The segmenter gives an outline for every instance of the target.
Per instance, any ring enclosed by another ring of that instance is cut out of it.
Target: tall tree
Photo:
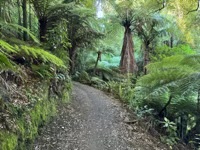
[[[46,40],[47,29],[49,13],[49,12],[53,11],[50,9],[56,5],[56,4],[60,4],[61,3],[60,0],[56,2],[55,0],[30,0],[33,4],[35,12],[38,18],[39,28],[39,34],[40,40],[41,42],[45,42]],[[60,17],[56,18],[59,19],[59,18]]]
[[[127,18],[123,21],[123,25],[125,29],[124,36],[123,44],[121,52],[120,69],[122,73],[136,73],[137,71],[137,67],[136,62],[134,56],[134,46],[132,37],[131,28],[130,29],[131,23],[131,19],[130,21],[127,15]],[[127,13],[128,15],[128,12]]]
[[[27,0],[23,0],[22,2],[23,16],[23,27],[28,29],[28,19],[27,6]],[[26,31],[23,32],[23,37],[24,41],[27,41],[28,39],[28,35]]]
[[[71,47],[68,49],[69,53],[70,61],[71,59],[70,66],[70,72],[73,73],[75,72],[76,59],[78,48],[88,46],[88,45],[93,43],[93,41],[103,36],[100,29],[101,29],[100,25],[96,19],[95,18],[95,13],[90,9],[78,6],[78,9],[75,9],[69,13],[68,14],[67,19],[69,23],[68,26],[69,35],[69,39],[71,42]]]
[[[22,25],[21,12],[21,4],[20,0],[17,0],[18,12],[18,23],[21,27]],[[22,38],[21,35],[21,30],[19,28],[18,38],[21,39]]]
[[[130,1],[123,1],[118,3],[114,2],[112,3],[115,9],[118,14],[118,18],[119,18],[121,23],[125,30],[124,34],[123,47],[122,45],[121,56],[120,65],[120,69],[122,73],[136,73],[137,71],[137,65],[134,56],[134,46],[132,36],[132,25],[134,21],[134,2]]]
[[[145,67],[147,65],[150,63],[150,53],[152,53],[154,48],[153,45],[153,41],[154,43],[157,41],[155,41],[158,36],[162,34],[164,34],[166,35],[170,25],[169,26],[169,21],[161,15],[159,13],[149,14],[149,12],[146,12],[142,11],[135,19],[134,27],[135,31],[138,35],[142,41],[144,46],[143,47],[143,68],[144,74],[147,74],[147,71]]]

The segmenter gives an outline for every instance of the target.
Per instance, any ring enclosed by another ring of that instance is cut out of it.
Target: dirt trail
[[[102,92],[89,86],[78,83],[74,83],[73,94],[72,93],[73,98],[70,105],[60,107],[59,115],[54,121],[44,128],[34,145],[34,150],[162,150],[166,150],[161,143],[146,132],[141,129],[138,125],[128,125],[126,122],[127,120],[134,119],[128,111],[122,105],[119,101],[109,97]]]

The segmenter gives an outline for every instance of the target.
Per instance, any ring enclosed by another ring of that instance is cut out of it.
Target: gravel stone
[[[103,92],[89,86],[74,82],[72,97],[71,103],[66,105],[59,108],[59,113],[57,117],[50,123],[45,127],[42,130],[39,137],[37,139],[34,144],[34,150],[167,150],[163,144],[159,144],[159,140],[154,138],[145,131],[141,129],[136,123],[129,125],[123,120],[129,121],[131,116],[134,117],[132,113],[131,115],[124,106],[117,100],[107,95]]]

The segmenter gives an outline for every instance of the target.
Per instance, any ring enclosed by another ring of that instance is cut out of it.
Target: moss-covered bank
[[[5,94],[0,94],[0,100],[1,106],[0,111],[1,115],[0,119],[0,150],[23,150],[23,149],[27,150],[31,149],[31,145],[35,138],[38,134],[38,129],[49,121],[52,117],[56,115],[57,110],[57,106],[68,101],[70,96],[71,87],[71,83],[69,79],[68,81],[57,82],[55,86],[55,82],[45,81],[39,81],[32,83],[22,90],[26,99],[24,100],[14,99],[16,100],[11,102],[9,101],[5,102]]]

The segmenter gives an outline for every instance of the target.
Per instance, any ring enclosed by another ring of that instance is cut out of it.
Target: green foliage
[[[199,17],[198,12],[193,12],[187,15],[187,12],[196,8],[197,0],[187,1],[178,0],[174,1],[150,0],[143,1],[129,0],[112,0],[108,1],[102,0],[102,7],[105,12],[105,18],[98,20],[95,16],[94,0],[32,0],[28,1],[28,24],[29,28],[22,27],[23,21],[22,19],[23,9],[21,5],[12,0],[0,0],[0,26],[1,30],[0,35],[0,72],[7,70],[20,70],[20,65],[24,65],[21,69],[21,73],[27,65],[31,71],[31,75],[50,81],[55,85],[69,79],[66,74],[70,62],[74,62],[77,73],[77,79],[84,83],[92,84],[93,86],[110,91],[117,97],[124,100],[126,102],[130,102],[130,105],[135,108],[137,113],[142,116],[152,114],[157,115],[168,102],[171,95],[173,97],[171,102],[166,108],[165,120],[161,123],[167,125],[166,129],[170,137],[166,142],[172,145],[175,141],[175,126],[172,122],[178,123],[179,118],[183,116],[189,116],[187,120],[188,128],[187,132],[194,127],[200,112],[196,109],[197,102],[197,98],[200,82],[199,78],[200,64],[200,56],[191,48],[199,49]],[[148,74],[138,79],[135,87],[135,78],[126,80],[117,74],[120,72],[114,67],[118,67],[121,47],[123,39],[123,28],[119,22],[124,26],[129,25],[134,35],[136,58],[138,62],[145,66],[144,61],[143,52],[149,51],[151,63],[146,66]],[[25,138],[32,139],[37,133],[37,128],[42,122],[48,118],[49,110],[56,111],[50,105],[49,101],[45,102],[27,91],[26,95],[32,103],[30,110],[17,108],[22,115],[17,122],[19,128],[20,140],[25,142]],[[7,139],[12,139],[13,143],[4,139],[3,143],[4,149],[11,149],[16,146],[16,136],[4,134]],[[102,52],[102,60],[98,63],[95,76],[91,77],[93,73],[98,50]],[[46,32],[46,44],[41,44],[37,39],[39,32]],[[46,27],[47,31],[40,29],[40,23],[43,19],[47,21]],[[29,41],[25,42],[20,40],[24,32],[29,35]],[[51,90],[59,93],[64,85],[59,88],[55,86]],[[64,97],[69,98],[69,93],[65,92]],[[68,83],[65,86],[70,89]],[[53,53],[48,52],[45,50],[49,50]],[[37,47],[36,43],[41,45]],[[1,80],[6,84],[8,82]]]
[[[68,17],[67,21],[69,22],[68,25],[68,31],[72,31],[70,32],[69,33],[69,39],[71,42],[72,46],[84,47],[90,44],[97,39],[102,37],[104,35],[100,32],[102,32],[102,28],[100,22],[98,22],[94,16],[95,15],[93,11],[93,10],[79,6],[78,4],[73,10],[72,9],[68,15]]]
[[[84,71],[80,73],[78,78],[80,78],[78,80],[83,83],[88,84],[91,82],[90,76],[89,76],[87,72]]]
[[[194,75],[194,77],[196,73],[196,76],[198,72],[197,68],[193,68],[193,65],[197,67],[198,65],[199,67],[196,57],[200,57],[197,55],[192,55],[190,56],[185,56],[187,57],[181,56],[173,56],[166,58],[159,62],[153,63],[148,65],[147,68],[149,70],[149,74],[146,75],[139,79],[137,83],[137,88],[142,87],[147,90],[148,93],[154,92],[151,94],[159,94],[167,92],[175,93],[181,90],[182,92],[187,89],[185,89],[184,81],[186,82],[187,86],[194,85],[194,82],[189,82],[188,84],[187,79],[188,79]],[[182,84],[181,88],[178,88],[178,84]],[[194,62],[189,61],[189,59],[194,60]],[[187,62],[191,62],[192,64],[189,64],[185,63]],[[193,63],[197,63],[198,64],[195,64]]]
[[[0,40],[0,59],[1,63],[0,68],[3,69],[13,69],[14,65],[14,64],[11,60],[12,57],[10,56],[13,55],[18,56],[22,58],[24,57],[25,58],[28,60],[35,59],[33,60],[41,61],[45,63],[50,63],[55,65],[59,67],[64,67],[65,69],[65,66],[62,60],[57,57],[49,52],[46,51],[41,48],[37,48],[25,45],[17,46],[13,46],[6,42],[2,40]]]
[[[67,33],[68,21],[66,21],[67,15],[74,5],[74,3],[61,5],[62,0],[27,0],[27,11],[22,6],[22,1],[2,0],[0,2],[0,83],[0,113],[0,150],[31,149],[31,144],[38,134],[38,128],[42,126],[50,120],[56,113],[58,104],[69,101],[71,88],[71,81],[67,74],[68,64],[69,59],[68,58],[67,50],[70,46]],[[40,24],[39,20],[47,17],[48,22],[47,25],[47,29],[52,31],[51,34],[51,40],[49,37],[49,46],[39,43],[38,36]],[[28,38],[27,41],[22,41],[23,34],[28,34]],[[43,85],[40,85],[41,80],[43,80]],[[26,22],[25,14],[28,17]],[[52,53],[47,51],[52,49]],[[45,50],[42,48],[47,47]]]
[[[198,150],[199,150],[200,144],[200,135],[198,134],[196,134],[194,140],[192,141],[190,141],[190,143],[196,146],[197,148],[198,146]]]
[[[60,20],[58,23],[56,23],[55,27],[52,27],[51,31],[50,29],[48,33],[49,34],[47,40],[48,40],[48,44],[55,49],[66,49],[70,47],[72,45],[69,42],[67,30],[67,20],[65,19]]]
[[[63,19],[53,25],[52,29],[49,29],[47,39],[48,40],[47,45],[48,49],[51,49],[52,53],[56,55],[58,57],[63,61],[65,66],[69,66],[69,55],[67,51],[66,50],[71,47],[71,44],[69,43],[68,30],[67,20],[65,19]]]
[[[10,28],[8,29],[12,29],[12,27],[15,32],[17,29],[20,29],[20,31],[23,31],[27,33],[32,39],[35,43],[39,44],[39,41],[37,37],[26,28],[16,24],[6,24],[7,29],[9,26]]]
[[[142,118],[144,117],[153,115],[154,111],[154,109],[150,108],[149,109],[147,105],[144,105],[144,107],[138,107],[138,105],[135,109],[135,110],[137,117]]]
[[[32,58],[38,60],[40,60],[46,63],[47,62],[51,63],[59,67],[65,67],[63,61],[54,55],[49,52],[46,51],[40,48],[36,48],[27,46],[20,46],[19,49],[20,52],[19,53],[23,56],[27,58]]]
[[[168,45],[165,45],[161,47],[157,47],[151,55],[150,57],[151,57],[152,62],[160,61],[161,60],[167,57],[169,57],[175,55],[189,55],[196,54],[196,52],[188,45],[179,45],[175,47],[172,48],[167,46]]]
[[[97,77],[92,77],[91,80],[91,85],[99,89],[103,90],[107,90],[108,84],[104,81],[101,79]]]
[[[40,77],[45,79],[50,78],[54,77],[53,76],[53,67],[51,70],[50,66],[46,65],[32,65],[31,67],[33,71],[34,72]]]
[[[134,85],[129,81],[124,80],[123,82],[119,82],[113,81],[108,82],[109,87],[109,91],[115,95],[113,96],[117,96],[115,97],[119,98],[125,102],[129,102],[130,99],[133,99],[134,93]]]
[[[177,136],[176,130],[177,130],[176,124],[175,123],[170,121],[169,119],[165,118],[163,119],[165,120],[160,123],[163,124],[163,127],[166,128],[166,131],[168,135],[165,137],[161,137],[161,140],[167,144],[167,146],[168,144],[171,150],[172,148],[172,146],[177,143],[178,139],[179,140]]]
[[[199,89],[199,74],[200,68],[199,55],[176,55],[169,57],[167,57],[158,62],[149,64],[147,67],[149,73],[138,80],[136,85],[135,92],[135,99],[132,99],[131,103],[136,103],[140,106],[146,105],[149,107],[154,109],[157,114],[161,115],[161,110],[165,109],[165,113],[167,113],[163,115],[171,120],[165,120],[164,124],[168,127],[170,131],[168,131],[170,136],[168,137],[166,142],[170,145],[172,145],[176,143],[178,135],[174,133],[182,132],[180,138],[184,138],[190,129],[194,127],[193,122],[198,120],[199,113],[197,106],[196,108],[197,102],[197,93]],[[173,126],[176,127],[181,124],[182,126],[186,126],[184,130],[180,131],[176,128],[171,128],[171,124],[172,120],[174,122]],[[183,120],[183,116],[192,116],[186,118],[187,122],[179,122],[178,120],[180,116]],[[171,96],[173,99],[169,100]]]
[[[4,56],[4,54],[0,52],[0,70],[5,70],[14,68],[13,67],[13,66],[10,61],[6,56],[5,54]]]
[[[16,129],[13,128],[10,130],[1,129],[0,134],[0,143],[1,147],[0,148],[3,150],[10,150],[19,149],[21,150],[26,149],[30,149],[32,143],[38,134],[38,129],[50,120],[53,115],[54,117],[57,112],[57,107],[60,103],[67,102],[69,101],[69,93],[71,88],[71,84],[66,80],[62,82],[66,87],[62,92],[64,93],[62,98],[62,102],[54,95],[55,96],[49,96],[49,88],[48,83],[43,82],[43,84],[38,84],[37,88],[29,87],[30,88],[24,90],[26,90],[26,95],[29,101],[28,105],[21,103],[16,105],[11,103],[8,105],[7,103],[7,108],[9,112],[8,116],[15,119],[14,120],[14,121],[10,123],[14,124],[15,128]]]
[[[39,44],[39,41],[37,37],[31,32],[26,28],[17,24],[4,22],[0,20],[0,24],[2,28],[3,32],[2,30],[3,37],[4,36],[9,33],[5,33],[4,34],[4,30],[11,32],[11,31],[14,33],[10,33],[12,36],[13,37],[15,37],[15,34],[14,34],[17,30],[17,33],[20,33],[22,31],[26,32],[31,38],[35,43]]]
[[[2,40],[0,40],[0,70],[14,69],[14,67],[10,59],[8,58],[10,53],[16,53],[16,52],[15,48],[8,43]]]
[[[7,54],[12,53],[16,53],[16,51],[14,47],[8,43],[2,40],[0,40],[0,49],[1,47],[0,51]]]
[[[63,2],[60,0],[31,0],[31,4],[32,2],[37,16],[39,18],[48,17],[49,15],[47,14],[52,13],[54,13],[55,10],[60,10],[57,8],[62,7],[64,7],[64,5],[59,5]]]
[[[0,131],[0,136],[1,150],[12,150],[16,149],[17,145],[17,136],[14,134],[10,133],[7,131]]]

